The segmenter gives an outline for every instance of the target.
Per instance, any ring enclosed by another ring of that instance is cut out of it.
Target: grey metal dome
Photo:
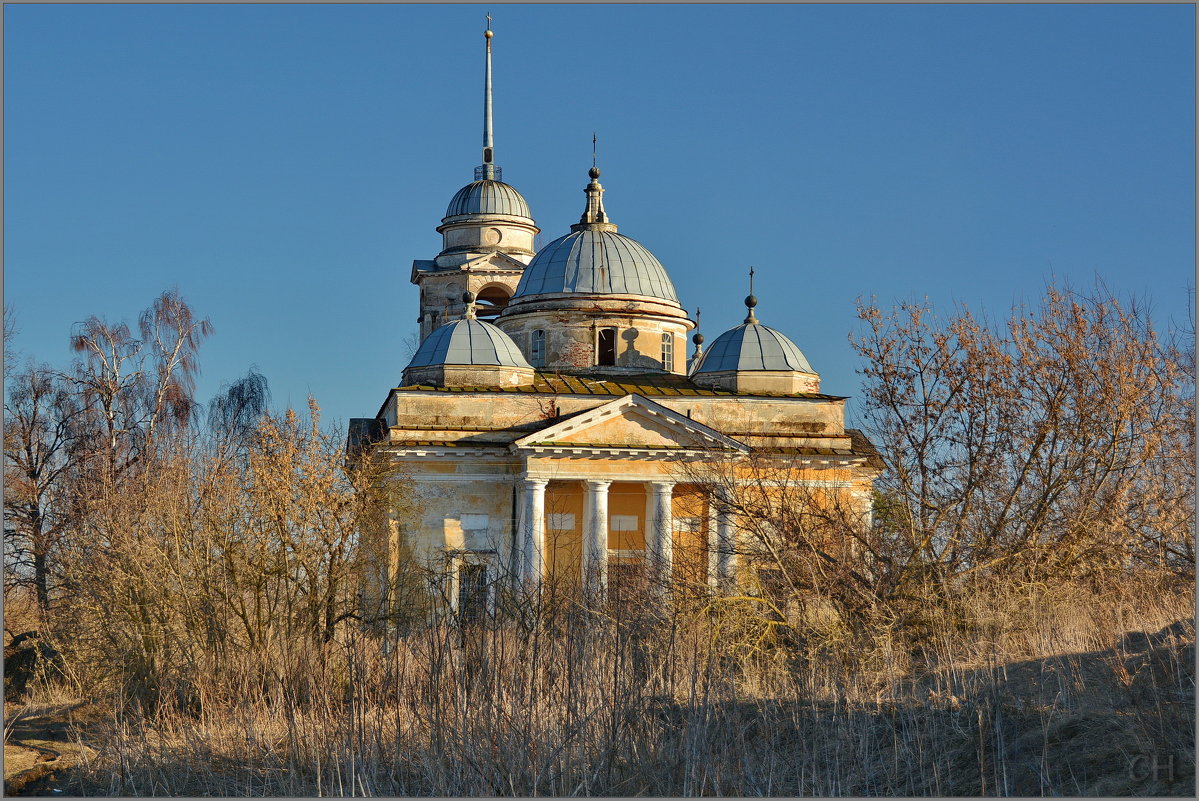
[[[462,215],[483,214],[499,214],[531,218],[531,212],[525,199],[515,188],[501,181],[484,179],[475,181],[461,188],[450,201],[445,217],[448,218]]]
[[[797,346],[783,334],[756,321],[745,323],[721,334],[704,354],[692,374],[732,371],[793,371],[814,373],[807,360]]]
[[[648,296],[678,302],[674,287],[661,263],[639,242],[613,231],[585,229],[575,231],[551,242],[542,248],[524,271],[514,297],[554,293],[629,294]]]
[[[484,365],[526,368],[532,368],[511,338],[496,326],[482,320],[465,318],[442,325],[431,333],[421,344],[408,367],[424,367],[438,365]]]

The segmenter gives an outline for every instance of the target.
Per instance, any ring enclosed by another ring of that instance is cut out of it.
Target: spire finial
[[[758,322],[755,316],[754,308],[759,301],[753,293],[753,286],[754,268],[750,265],[749,272],[749,284],[750,294],[745,298],[745,302],[748,312],[747,316],[744,321],[747,324],[757,324]]]
[[[578,223],[571,226],[572,232],[591,229],[616,232],[617,228],[611,223],[604,209],[602,198],[604,190],[598,180],[600,173],[597,163],[597,136],[593,131],[593,165],[588,172],[590,180],[584,191],[587,197],[587,206]]]
[[[502,172],[494,163],[493,119],[492,112],[492,72],[491,41],[493,34],[491,27],[491,16],[488,12],[487,17],[487,26],[484,33],[486,44],[484,111],[484,123],[482,157],[482,164],[475,172],[475,180],[501,180]]]
[[[701,309],[697,305],[696,312],[696,329],[695,333],[692,337],[692,341],[695,346],[695,351],[692,358],[697,360],[703,353],[703,342],[706,340],[700,331],[701,317]]]
[[[470,291],[466,291],[462,296],[462,300],[465,306],[464,314],[464,318],[470,320],[476,319],[476,294]]]

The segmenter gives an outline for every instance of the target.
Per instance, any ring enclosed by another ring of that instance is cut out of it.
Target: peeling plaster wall
[[[415,477],[414,482],[415,506],[419,511],[419,519],[404,522],[409,544],[425,564],[433,570],[444,569],[445,565],[438,562],[445,550],[494,551],[503,565],[509,568],[512,538],[512,479],[507,477],[492,479],[432,480]]]
[[[491,287],[503,287],[509,298],[514,293],[521,277],[521,272],[511,270],[469,269],[418,273],[413,281],[420,289],[420,336],[422,340],[440,325],[462,318],[465,313],[465,305],[462,298],[466,291],[470,291],[478,295],[485,289]]]
[[[535,303],[517,300],[497,321],[497,325],[511,336],[528,359],[533,330],[545,331],[545,369],[594,374],[662,371],[683,374],[686,370],[686,333],[694,327],[682,309],[660,300],[649,302],[639,296],[619,297],[557,296],[549,300],[539,300]],[[612,366],[597,366],[597,333],[600,328],[617,328],[616,364]],[[673,336],[672,362],[667,370],[662,363],[662,334]]]
[[[407,432],[392,431],[393,440],[406,438],[504,444],[545,425],[560,415],[570,415],[615,400],[612,396],[556,396],[527,393],[450,393],[395,390],[383,411],[388,427],[423,431],[420,437],[410,437]],[[844,401],[801,398],[762,398],[718,396],[652,396],[653,401],[734,438],[755,446],[816,447],[849,448],[849,441],[844,428]]]
[[[710,522],[706,502],[686,484],[703,479],[702,468],[665,459],[629,457],[540,454],[517,456],[507,449],[512,440],[551,425],[554,420],[617,400],[615,396],[578,396],[512,392],[440,392],[395,390],[385,407],[392,450],[414,483],[416,517],[398,522],[404,533],[403,544],[389,536],[389,564],[402,547],[422,564],[441,572],[450,565],[450,551],[495,551],[493,565],[515,571],[511,563],[517,516],[512,499],[524,473],[549,479],[546,494],[547,571],[559,581],[569,585],[579,580],[584,502],[582,478],[612,480],[608,495],[612,565],[620,566],[621,552],[643,552],[647,514],[647,480],[675,480],[675,579],[696,586],[705,574]],[[756,447],[790,446],[851,451],[851,442],[843,427],[844,402],[840,399],[654,395],[652,400],[689,418]],[[868,520],[874,469],[836,465],[834,455],[810,457],[832,461],[799,468],[792,455],[777,456],[778,474],[815,483],[811,498],[848,497]],[[615,416],[566,437],[581,442],[612,442],[631,446],[665,444],[671,432],[640,419]],[[745,464],[738,468],[744,481],[761,479]],[[440,442],[455,447],[430,450],[424,443]],[[612,524],[615,520],[634,523],[627,532]],[[570,526],[552,527],[549,515],[570,515],[554,519]],[[486,515],[486,525],[480,528],[478,515]],[[516,505],[523,503],[522,493],[516,492]]]
[[[488,250],[496,250],[516,257],[523,256],[526,263],[531,260],[534,253],[535,236],[540,230],[527,222],[519,222],[520,218],[501,218],[498,214],[467,218],[440,226],[437,230],[443,234],[443,253],[454,251],[484,252]]]

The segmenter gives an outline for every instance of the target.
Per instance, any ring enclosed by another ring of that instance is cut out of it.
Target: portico
[[[538,587],[551,580],[563,585],[578,585],[589,599],[605,600],[614,563],[624,573],[639,571],[655,594],[664,598],[673,582],[684,577],[676,569],[676,549],[702,550],[703,582],[713,590],[725,585],[732,574],[733,531],[730,517],[707,502],[704,488],[657,475],[644,476],[640,481],[625,480],[631,476],[604,478],[560,475],[554,478],[527,474],[518,479],[517,497],[522,499],[518,515],[518,581],[526,587]],[[701,509],[694,530],[676,527],[676,496],[686,498],[687,507]]]

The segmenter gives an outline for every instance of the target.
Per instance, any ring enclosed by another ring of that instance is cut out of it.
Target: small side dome
[[[625,294],[648,296],[677,303],[678,299],[673,285],[663,266],[651,252],[637,241],[613,231],[585,229],[568,234],[544,246],[524,271],[514,297],[556,293]]]
[[[446,324],[433,331],[422,343],[406,369],[443,365],[460,366],[493,366],[532,369],[513,340],[499,328],[490,323],[476,319],[461,319]]]
[[[495,214],[531,218],[531,212],[525,199],[515,188],[501,181],[484,179],[475,181],[465,186],[456,193],[450,202],[445,215],[446,219],[462,215]]]
[[[809,373],[815,373],[799,348],[788,338],[780,332],[756,322],[747,322],[721,334],[712,344],[694,370],[693,375],[730,371],[787,371]]]

